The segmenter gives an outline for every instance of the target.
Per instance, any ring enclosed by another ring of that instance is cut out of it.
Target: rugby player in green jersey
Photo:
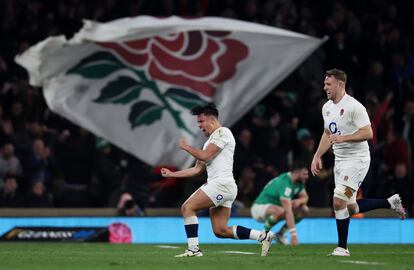
[[[291,245],[298,245],[298,239],[295,225],[302,220],[302,219],[308,212],[307,202],[309,197],[305,189],[305,183],[309,176],[309,173],[306,164],[299,162],[294,164],[289,172],[283,173],[268,182],[254,202],[251,208],[251,214],[254,219],[265,224],[264,227],[266,231],[270,231],[273,226],[277,224],[281,220],[286,220],[285,224],[276,235],[276,240],[282,244],[288,244],[287,240],[284,236],[285,232],[289,231],[291,235]]]

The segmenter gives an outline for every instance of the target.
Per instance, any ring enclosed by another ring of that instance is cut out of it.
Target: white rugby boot
[[[258,240],[261,243],[262,247],[261,256],[267,256],[269,252],[272,242],[275,237],[273,232],[269,231],[262,231]]]
[[[405,219],[406,217],[406,211],[402,203],[402,202],[401,198],[399,194],[395,194],[393,195],[387,199],[391,206],[391,210],[392,208],[398,215],[401,219]]]
[[[199,257],[203,256],[203,255],[200,249],[196,249],[194,250],[190,249],[186,249],[184,253],[173,256],[176,257]]]
[[[340,256],[345,257],[350,256],[350,253],[348,249],[345,249],[341,247],[337,247],[333,250],[334,251],[326,256]]]

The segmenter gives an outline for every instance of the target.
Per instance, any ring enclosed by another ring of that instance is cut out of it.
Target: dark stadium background
[[[173,15],[188,17],[214,16],[233,18],[282,28],[317,37],[329,36],[329,40],[235,125],[232,129],[238,144],[235,156],[235,177],[239,186],[238,205],[241,215],[269,179],[287,170],[293,159],[301,159],[309,164],[322,131],[320,109],[326,98],[323,88],[324,70],[336,67],[346,71],[349,79],[346,90],[365,105],[372,121],[375,137],[370,143],[372,158],[371,169],[363,185],[360,196],[373,197],[387,197],[396,192],[401,194],[412,215],[414,187],[413,183],[414,115],[414,5],[412,1],[370,0],[365,1],[257,0],[205,0],[200,1],[180,0],[148,1],[142,0],[103,1],[57,0],[1,0],[0,5],[0,141],[2,151],[0,158],[0,186],[7,172],[3,166],[5,145],[14,146],[14,156],[22,166],[16,169],[18,188],[11,198],[0,191],[0,208],[17,207],[23,209],[44,207],[73,208],[117,207],[122,194],[130,194],[139,207],[135,215],[141,215],[146,209],[179,207],[185,198],[204,181],[202,177],[186,182],[161,181],[159,168],[153,168],[51,112],[46,106],[40,89],[29,86],[26,71],[13,62],[15,56],[48,36],[63,35],[69,38],[81,28],[83,18],[104,22],[128,16],[150,15],[163,17]],[[332,179],[332,156],[327,155],[325,162],[326,169],[320,177],[311,177],[307,184],[311,207],[326,207],[325,216],[330,214]],[[37,152],[42,158],[35,158]]]

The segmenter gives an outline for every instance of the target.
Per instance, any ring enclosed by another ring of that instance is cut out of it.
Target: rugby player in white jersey
[[[322,168],[322,155],[332,146],[335,157],[334,174],[335,186],[333,198],[333,206],[336,220],[338,236],[338,246],[328,255],[337,256],[349,256],[350,254],[347,248],[348,228],[351,215],[368,211],[380,208],[393,208],[401,218],[405,219],[405,213],[400,196],[396,194],[387,199],[362,199],[356,200],[356,194],[369,169],[370,161],[370,154],[367,140],[371,139],[373,135],[368,115],[364,106],[355,99],[347,94],[345,88],[347,75],[342,71],[337,69],[327,70],[323,86],[329,100],[325,103],[322,109],[322,114],[324,121],[324,131],[320,140],[319,146],[314,156],[311,166],[312,175],[318,175]]]
[[[233,158],[236,144],[232,132],[227,127],[222,127],[218,119],[218,111],[215,105],[211,103],[207,105],[196,107],[191,110],[192,114],[197,116],[198,125],[201,130],[208,139],[204,145],[203,149],[195,148],[187,144],[186,139],[181,139],[179,143],[180,148],[190,154],[197,159],[194,167],[174,172],[164,168],[160,169],[163,177],[174,177],[181,178],[194,176],[199,174],[206,169],[207,173],[207,182],[194,192],[183,204],[181,208],[181,212],[184,218],[184,222],[188,244],[187,250],[183,253],[175,256],[178,257],[198,257],[203,255],[199,248],[198,231],[198,220],[196,215],[196,211],[204,209],[209,209],[210,217],[214,234],[220,238],[247,239],[257,240],[262,243],[262,257],[267,255],[274,236],[273,232],[263,231],[259,231],[236,225],[232,226],[227,226],[228,220],[230,216],[232,204],[236,198],[237,194],[237,187],[233,175]]]

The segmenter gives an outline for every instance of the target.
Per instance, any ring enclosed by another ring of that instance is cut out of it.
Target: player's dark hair
[[[291,171],[293,171],[300,170],[305,168],[306,169],[308,168],[308,164],[306,162],[299,160],[295,161],[294,161],[291,167]]]
[[[203,106],[197,106],[191,109],[192,116],[193,115],[198,115],[203,114],[207,116],[211,116],[210,115],[217,117],[215,118],[218,118],[219,113],[214,103],[208,103],[207,105]]]
[[[338,80],[344,82],[345,84],[347,80],[347,76],[345,72],[341,70],[337,69],[333,69],[326,71],[325,76],[327,77],[331,77],[331,76]]]

